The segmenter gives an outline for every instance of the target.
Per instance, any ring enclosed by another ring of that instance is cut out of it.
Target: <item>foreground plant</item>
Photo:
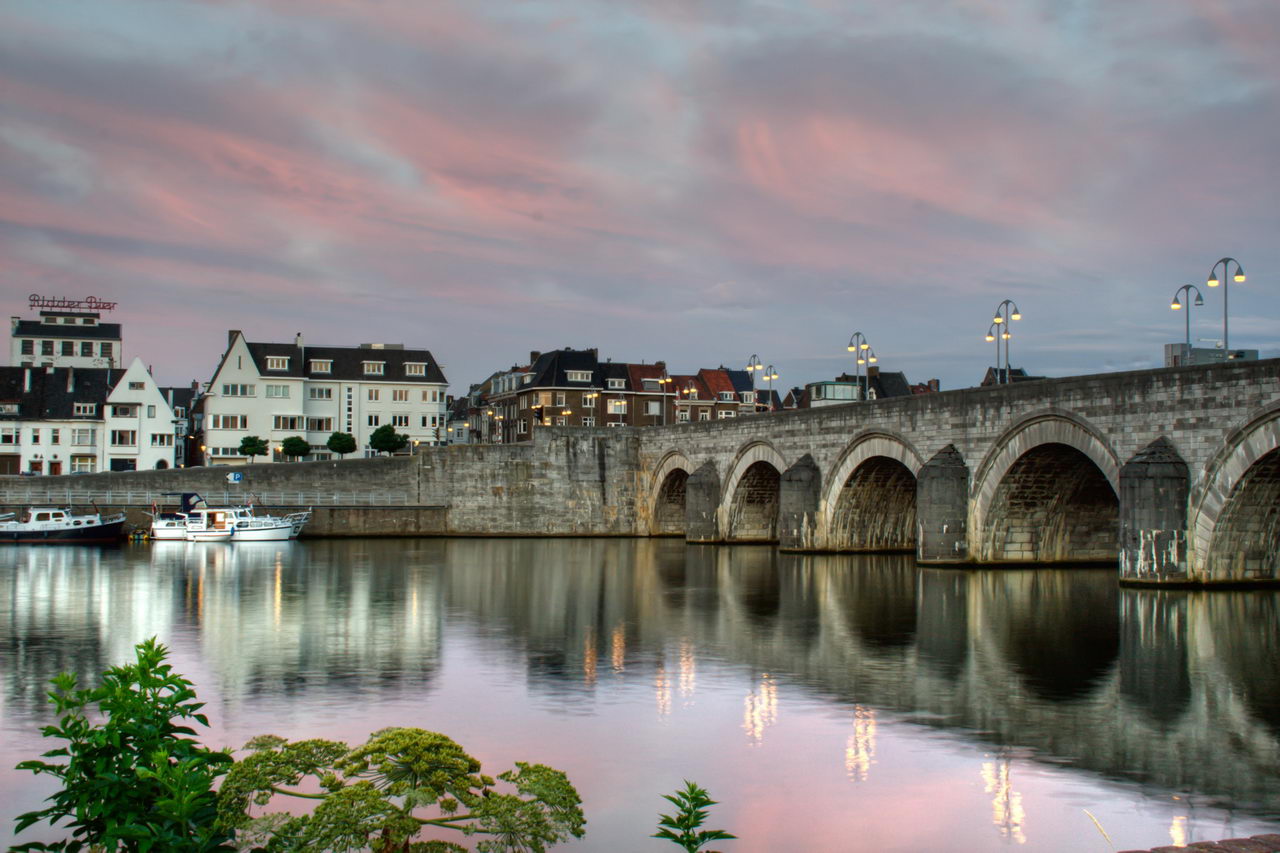
[[[577,791],[563,772],[543,765],[517,762],[516,767],[494,778],[480,774],[480,763],[446,735],[415,728],[390,728],[374,733],[365,744],[353,750],[341,742],[322,740],[287,741],[271,735],[258,737],[245,746],[252,753],[235,764],[222,784],[218,809],[224,825],[236,828],[239,845],[260,843],[268,851],[415,851],[421,853],[467,850],[452,841],[414,841],[427,828],[448,828],[469,836],[483,836],[474,849],[487,853],[502,851],[544,851],[548,845],[583,836],[585,821]],[[319,801],[310,814],[268,813],[253,817],[252,806],[264,806],[280,795]],[[503,794],[495,786],[499,779],[515,791]],[[319,789],[313,792],[300,789],[300,784]]]
[[[675,816],[660,814],[659,831],[651,837],[667,839],[693,853],[711,841],[736,839],[735,836],[723,830],[700,830],[709,815],[707,809],[717,803],[709,797],[707,790],[685,779],[685,788],[674,793],[662,797],[680,809]]]
[[[214,782],[232,762],[231,755],[201,746],[186,721],[208,725],[190,681],[175,673],[164,661],[168,651],[153,638],[136,646],[136,662],[108,669],[99,687],[78,690],[76,676],[66,672],[54,678],[49,696],[60,718],[57,724],[42,728],[43,736],[65,741],[65,745],[43,753],[44,758],[63,759],[59,764],[29,759],[16,767],[60,779],[63,788],[49,797],[50,806],[17,817],[17,833],[39,823],[69,822],[72,837],[54,843],[29,842],[12,850],[205,851],[234,849],[224,845],[230,836],[217,826]],[[86,713],[96,709],[93,721]]]

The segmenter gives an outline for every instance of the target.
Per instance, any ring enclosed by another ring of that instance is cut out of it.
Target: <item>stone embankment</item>
[[[1153,848],[1148,851],[1133,850],[1121,851],[1121,853],[1186,853],[1199,850],[1216,851],[1220,853],[1280,853],[1280,834],[1265,834],[1244,838],[1237,838],[1218,841],[1204,841],[1192,843],[1184,847],[1176,846],[1164,846]]]

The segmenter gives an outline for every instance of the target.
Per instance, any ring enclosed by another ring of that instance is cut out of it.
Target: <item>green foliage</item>
[[[734,835],[722,830],[699,830],[708,817],[708,806],[716,805],[716,801],[709,799],[708,791],[685,779],[685,787],[674,794],[662,796],[680,810],[676,816],[660,815],[659,831],[651,837],[669,840],[693,853],[711,841],[735,839]]]
[[[370,435],[369,444],[370,448],[379,452],[393,453],[404,448],[409,442],[408,436],[396,433],[392,424],[385,424],[377,429]]]
[[[292,436],[283,440],[281,444],[281,451],[285,456],[298,458],[310,455],[311,449],[309,442],[304,438],[300,436]]]
[[[256,456],[266,456],[269,452],[269,447],[267,441],[257,436],[246,436],[241,441],[239,448],[240,454],[251,457]]]
[[[164,661],[168,651],[153,638],[136,646],[136,663],[115,667],[105,673],[100,687],[78,690],[76,677],[68,672],[54,678],[50,698],[60,718],[57,724],[43,727],[43,736],[63,740],[66,744],[44,753],[42,757],[62,759],[61,764],[29,759],[16,767],[58,778],[64,787],[48,798],[49,807],[17,817],[18,833],[37,823],[68,820],[72,838],[52,843],[30,842],[12,850],[204,851],[227,850],[228,835],[217,828],[214,782],[233,761],[228,753],[206,749],[190,736],[195,733],[184,721],[208,725],[190,682],[174,672]],[[91,722],[85,711],[96,707],[95,722]]]
[[[544,852],[547,846],[584,835],[585,820],[577,792],[563,772],[541,765],[518,762],[515,768],[493,778],[480,773],[480,763],[448,736],[416,728],[388,728],[374,733],[366,743],[352,750],[340,742],[317,740],[289,742],[274,736],[258,737],[245,746],[252,753],[234,765],[220,789],[218,813],[225,825],[236,828],[239,841],[261,839],[269,851],[415,851],[419,853],[448,853],[466,849],[449,841],[413,841],[424,827],[449,828],[470,836],[483,836],[474,848],[481,853],[508,851]],[[300,816],[272,813],[252,817],[253,806],[265,806],[278,794],[321,800],[312,813]],[[513,794],[497,790],[497,780],[515,789]],[[319,793],[305,793],[301,786],[318,787]]]
[[[354,452],[357,448],[357,444],[355,438],[351,434],[343,432],[333,432],[325,444],[329,450],[342,456]]]

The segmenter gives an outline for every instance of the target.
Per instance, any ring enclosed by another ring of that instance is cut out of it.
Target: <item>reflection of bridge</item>
[[[681,687],[681,673],[697,665],[684,656],[714,655],[770,675],[770,689],[810,691],[845,703],[889,710],[938,728],[978,733],[996,743],[1032,747],[1041,755],[1110,776],[1228,800],[1273,812],[1280,807],[1280,679],[1273,663],[1279,647],[1280,604],[1272,594],[1119,590],[1109,572],[1006,571],[977,573],[917,569],[908,555],[787,555],[768,548],[690,548],[658,542],[637,548],[608,541],[449,541],[444,598],[452,609],[474,613],[480,623],[510,625],[509,641],[527,652],[532,681],[567,703],[578,703],[605,669],[655,669],[655,692]]]
[[[778,541],[787,551],[916,551],[921,563],[1075,563],[1120,560],[1122,579],[1132,581],[1275,581],[1280,572],[1280,362],[1272,361],[1109,374],[919,396],[716,423],[641,430],[640,471],[649,479],[646,506],[651,533],[683,534],[691,541]]]

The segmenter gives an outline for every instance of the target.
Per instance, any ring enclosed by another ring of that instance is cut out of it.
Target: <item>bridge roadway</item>
[[[1280,359],[1073,377],[868,402],[731,420],[638,430],[639,462],[648,484],[649,529],[702,542],[778,541],[784,551],[914,551],[923,564],[1120,563],[1121,580],[1137,583],[1269,582],[1280,577]]]
[[[1053,379],[715,421],[633,429],[538,428],[528,443],[428,448],[412,457],[243,466],[241,483],[229,485],[219,467],[50,477],[0,477],[0,504],[19,507],[40,502],[132,507],[136,513],[176,491],[198,491],[214,499],[317,508],[311,535],[482,536],[682,536],[691,542],[776,542],[784,552],[904,551],[926,565],[1117,564],[1121,582],[1140,584],[1272,584],[1280,582],[1280,359]]]

